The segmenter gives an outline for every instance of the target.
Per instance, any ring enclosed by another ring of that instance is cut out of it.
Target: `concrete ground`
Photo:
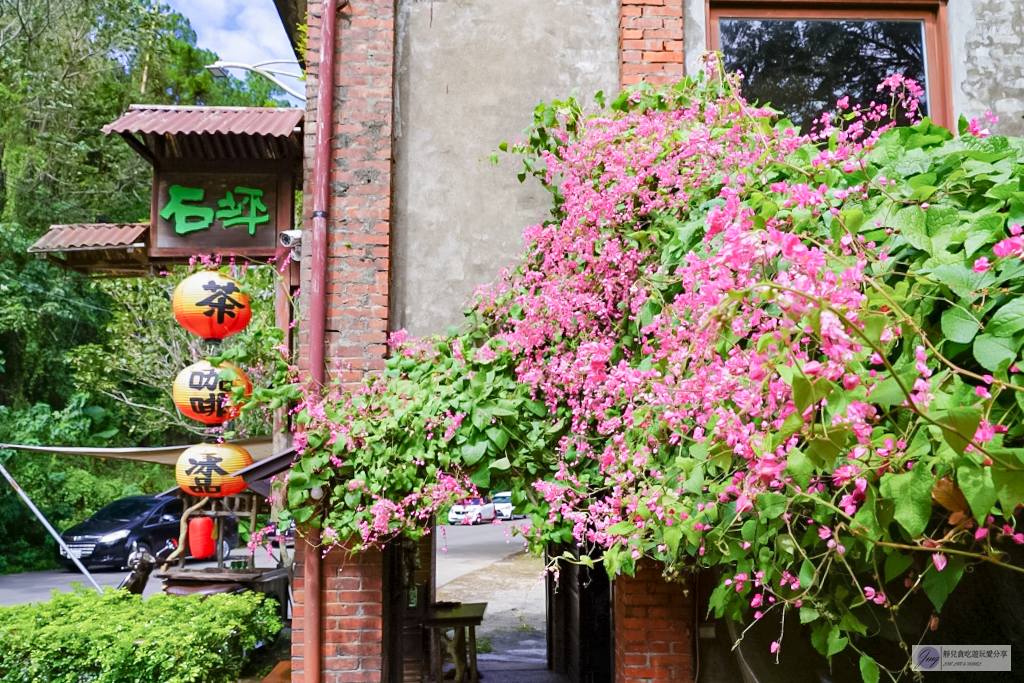
[[[0,576],[0,607],[27,603],[49,601],[52,591],[69,592],[73,589],[72,583],[77,583],[87,588],[92,588],[92,584],[80,572],[59,569],[45,571],[6,575]],[[103,587],[115,587],[124,579],[128,572],[124,570],[97,569],[91,572],[94,579]],[[274,550],[275,558],[270,560],[264,550],[256,553],[257,567],[276,568],[276,556],[279,551]],[[144,597],[160,592],[162,583],[152,576],[144,593]],[[186,568],[193,569],[215,567],[217,562],[189,562]],[[241,548],[233,551],[231,557],[237,559],[247,559],[247,549]]]
[[[438,601],[468,602],[487,602],[487,607],[482,625],[476,629],[479,636],[489,637],[496,633],[520,630],[541,635],[541,656],[544,654],[543,637],[546,619],[545,587],[543,576],[543,561],[536,556],[520,551],[480,569],[468,573],[437,588]],[[445,562],[446,558],[438,557],[438,570]]]
[[[482,625],[477,628],[478,641],[489,642],[491,651],[478,654],[478,664],[485,683],[565,683],[565,678],[546,669],[546,606],[543,560],[522,550],[521,541],[515,538],[506,544],[504,530],[500,527],[446,527],[449,544],[447,554],[440,551],[440,532],[437,566],[438,601],[488,602]],[[504,549],[504,555],[494,557]]]
[[[436,585],[440,587],[464,575],[484,568],[524,548],[522,538],[512,534],[521,521],[513,521],[494,524],[470,525],[442,525],[437,527],[435,539],[437,555]]]

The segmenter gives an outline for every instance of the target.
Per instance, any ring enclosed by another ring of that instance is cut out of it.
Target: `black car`
[[[152,496],[134,496],[121,499],[104,507],[83,522],[68,529],[61,535],[71,551],[88,567],[107,566],[117,568],[125,567],[133,545],[153,553],[163,547],[169,539],[177,539],[180,531],[180,519],[184,509],[182,500],[177,498]],[[235,517],[225,518],[224,556],[238,545],[238,522]],[[58,562],[67,569],[75,569],[75,564],[58,545]]]

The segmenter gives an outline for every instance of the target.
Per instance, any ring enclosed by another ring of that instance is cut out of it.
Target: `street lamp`
[[[305,102],[305,95],[293,89],[281,81],[277,76],[285,76],[290,78],[301,79],[301,75],[269,68],[266,66],[274,64],[289,64],[293,62],[281,60],[263,62],[252,65],[235,62],[221,61],[219,60],[205,67],[215,78],[226,78],[230,75],[226,69],[241,69],[254,72],[269,80],[290,95]]]

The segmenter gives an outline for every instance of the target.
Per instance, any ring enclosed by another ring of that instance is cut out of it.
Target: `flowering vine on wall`
[[[425,533],[438,507],[481,489],[513,488],[516,506],[532,516],[526,536],[536,550],[552,542],[579,546],[582,563],[602,562],[609,573],[632,572],[643,557],[662,562],[668,579],[697,567],[717,568],[721,579],[710,600],[716,614],[752,621],[793,609],[824,655],[855,651],[865,682],[904,666],[876,656],[869,643],[884,621],[896,643],[915,642],[969,566],[985,562],[1022,572],[1009,553],[1024,541],[1015,513],[1024,500],[1024,380],[1017,367],[1024,338],[1023,140],[990,135],[978,121],[962,122],[959,137],[925,119],[907,128],[888,124],[899,112],[916,120],[916,84],[895,75],[880,86],[879,104],[859,108],[842,99],[811,136],[801,136],[774,112],[742,101],[736,77],[723,73],[713,58],[704,73],[664,89],[644,85],[589,113],[572,100],[539,106],[527,140],[513,148],[553,194],[551,219],[526,230],[526,251],[497,284],[481,290],[459,333],[418,342],[396,335],[386,371],[355,388],[333,385],[322,393],[305,393],[297,376],[265,398],[300,397],[296,441],[303,456],[289,475],[286,497],[294,520],[321,528],[324,541],[366,547]],[[923,593],[932,604],[922,623],[899,609]]]

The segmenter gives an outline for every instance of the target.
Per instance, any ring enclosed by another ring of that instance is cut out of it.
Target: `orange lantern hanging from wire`
[[[237,417],[240,407],[231,403],[232,388],[243,387],[246,398],[252,393],[252,384],[243,371],[237,367],[227,362],[221,363],[219,368],[215,368],[207,361],[203,360],[184,369],[177,375],[172,387],[172,398],[179,411],[186,416],[208,425],[220,424]]]
[[[172,302],[175,318],[185,329],[207,340],[219,340],[242,331],[250,321],[252,314],[248,295],[243,293],[235,280],[215,272],[208,271],[194,274],[181,282],[175,289]]]
[[[253,463],[252,457],[244,448],[228,443],[206,443],[196,445],[187,449],[180,455],[176,465],[175,473],[177,482],[184,491],[194,496],[203,497],[224,497],[238,493],[247,488],[243,478],[232,476],[235,472]]]

